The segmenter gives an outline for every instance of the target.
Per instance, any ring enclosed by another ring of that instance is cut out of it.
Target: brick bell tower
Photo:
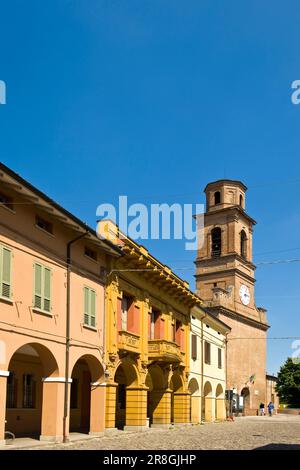
[[[199,248],[196,260],[196,286],[198,294],[205,301],[209,311],[228,324],[231,328],[231,332],[228,337],[227,360],[227,388],[236,390],[240,397],[240,411],[247,415],[256,414],[261,402],[265,403],[266,397],[266,333],[269,326],[267,322],[265,309],[256,307],[255,300],[255,279],[254,275],[255,267],[252,261],[252,246],[253,226],[257,223],[245,212],[245,194],[247,189],[243,182],[225,179],[210,183],[205,187],[206,201],[206,210],[204,218],[204,239],[203,246]]]

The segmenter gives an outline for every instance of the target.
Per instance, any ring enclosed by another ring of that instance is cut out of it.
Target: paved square
[[[238,418],[233,422],[224,422],[174,428],[166,430],[160,429],[153,429],[140,433],[136,433],[119,431],[116,436],[108,436],[52,446],[46,446],[38,449],[93,450],[173,450],[179,449],[210,450],[219,449],[232,450],[256,449],[260,448],[271,449],[300,449],[300,416],[277,415],[273,417],[244,417]]]

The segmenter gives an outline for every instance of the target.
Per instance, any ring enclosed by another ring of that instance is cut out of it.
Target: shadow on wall
[[[272,443],[264,446],[258,447],[252,450],[300,450],[300,444],[288,444],[276,443]]]

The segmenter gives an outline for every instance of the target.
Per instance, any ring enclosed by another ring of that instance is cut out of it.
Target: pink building
[[[18,436],[38,436],[42,439],[59,441],[68,439],[69,432],[79,431],[97,435],[104,430],[105,403],[104,372],[105,368],[104,329],[105,274],[109,269],[112,257],[119,256],[119,251],[108,242],[99,240],[94,231],[5,166],[0,163],[0,442],[4,440],[4,429],[14,432]]]

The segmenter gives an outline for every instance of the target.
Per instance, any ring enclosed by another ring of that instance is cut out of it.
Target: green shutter
[[[36,263],[34,266],[34,307],[41,309],[42,307],[42,266]]]
[[[48,312],[50,312],[51,304],[51,271],[48,267],[43,267],[44,273],[44,284],[43,295],[44,299],[43,300],[44,304],[43,309]]]
[[[10,250],[5,247],[1,247],[1,275],[0,273],[1,279],[1,290],[0,294],[2,297],[9,298],[11,297],[11,250]]]
[[[89,289],[86,287],[84,287],[84,323],[85,325],[89,325],[90,310],[89,293]]]
[[[90,326],[95,327],[96,323],[96,293],[94,290],[90,290]]]

